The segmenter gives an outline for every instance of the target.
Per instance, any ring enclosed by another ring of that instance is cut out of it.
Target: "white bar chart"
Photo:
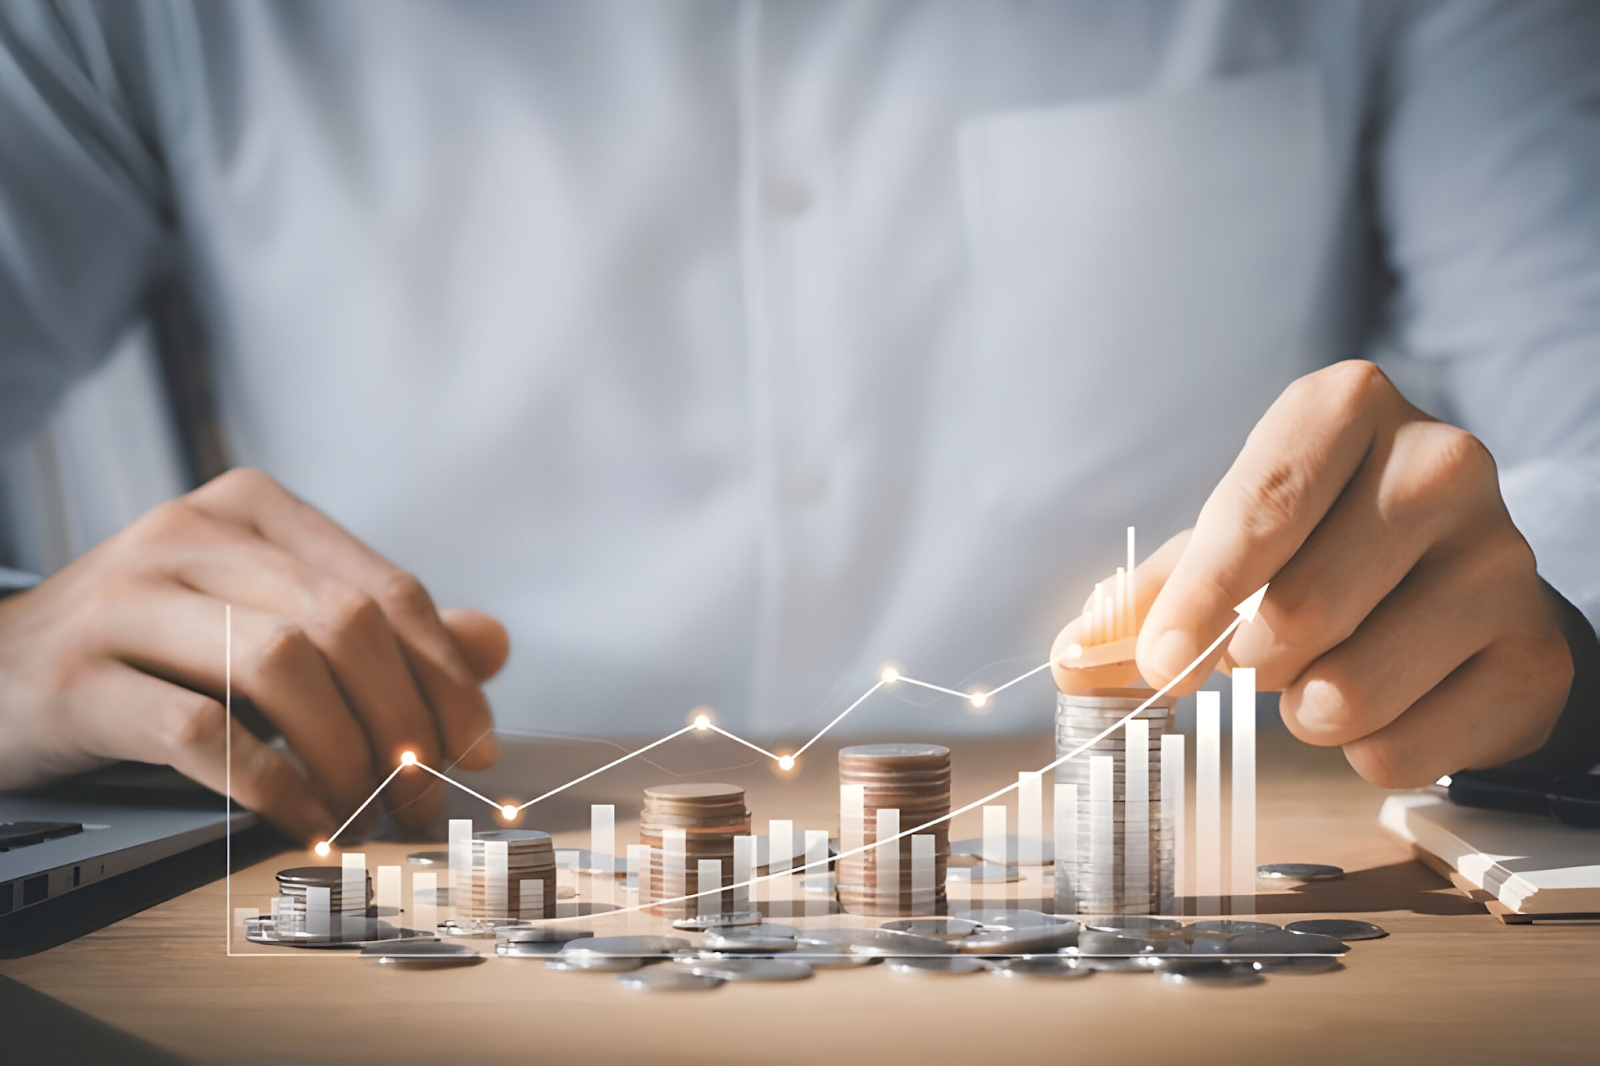
[[[590,841],[591,869],[614,875],[616,850],[615,827],[615,806],[611,804],[593,804],[591,808],[591,824]]]
[[[503,840],[491,840],[484,843],[484,903],[485,915],[493,917],[506,917],[510,912],[508,892],[508,865],[509,859],[508,842]]]
[[[435,871],[413,872],[412,882],[411,921],[407,924],[412,928],[431,935],[438,925],[438,875]]]
[[[1232,673],[1231,712],[1232,734],[1232,754],[1230,799],[1231,821],[1229,894],[1232,898],[1231,914],[1249,914],[1255,911],[1256,857],[1256,673],[1254,668],[1235,667]]]
[[[663,899],[675,899],[687,894],[687,834],[684,828],[668,827],[662,830]]]
[[[381,865],[377,867],[374,888],[374,900],[377,916],[400,924],[398,918],[402,905],[402,871],[399,865]]]
[[[911,865],[912,914],[917,915],[933,915],[936,909],[937,897],[935,878],[936,869],[935,850],[936,838],[931,834],[914,834],[911,838]]]
[[[1197,735],[1195,821],[1195,890],[1197,914],[1219,914],[1222,889],[1220,692],[1202,690],[1196,694],[1196,731]]]
[[[1077,913],[1078,893],[1073,878],[1078,859],[1079,835],[1079,798],[1077,784],[1059,783],[1054,786],[1054,884],[1055,908],[1057,913]]]
[[[341,857],[341,918],[343,934],[348,937],[360,937],[367,906],[367,887],[366,854],[357,852],[344,852]]]
[[[1042,772],[1019,772],[1018,778],[1017,799],[1018,818],[1017,823],[1018,849],[1017,862],[1022,865],[1038,865],[1043,862],[1044,850]]]
[[[712,859],[702,859],[697,862],[698,893],[710,892],[710,895],[699,895],[697,899],[697,913],[702,916],[716,915],[723,911],[722,892],[716,891],[722,884],[722,860]]]
[[[756,874],[756,840],[755,836],[741,835],[733,837],[733,864],[731,877],[734,886],[731,906],[734,911],[744,911],[751,908],[751,882]]]
[[[1092,872],[1092,884],[1080,887],[1080,895],[1086,891],[1094,901],[1110,901],[1116,897],[1116,876],[1114,833],[1114,758],[1108,755],[1090,757],[1089,836],[1089,853]]]
[[[1135,912],[1149,913],[1151,875],[1150,864],[1151,857],[1149,823],[1149,721],[1135,718],[1125,724],[1124,837],[1124,866],[1123,875],[1124,895]]]
[[[1182,733],[1171,733],[1161,736],[1161,809],[1162,831],[1166,839],[1171,841],[1172,859],[1171,873],[1164,886],[1161,913],[1177,914],[1179,900],[1185,896],[1187,878],[1186,869],[1187,838],[1185,764],[1185,739]]]
[[[470,819],[449,819],[448,826],[449,897],[450,914],[465,914],[470,904],[473,856],[472,835],[472,823]]]
[[[901,884],[899,843],[895,843],[875,848],[873,852],[876,864],[876,885],[878,900],[883,901],[894,901],[899,899]],[[889,840],[900,833],[900,811],[896,808],[878,808],[875,813],[874,841]]]

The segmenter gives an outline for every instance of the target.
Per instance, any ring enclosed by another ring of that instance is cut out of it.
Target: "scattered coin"
[[[883,923],[881,928],[895,932],[899,932],[942,939],[959,939],[970,935],[979,929],[978,923],[967,919],[947,917],[900,919]]]
[[[592,937],[574,940],[568,943],[563,950],[564,955],[570,956],[637,957],[665,957],[690,948],[689,942],[681,938],[661,936],[632,935],[626,936]]]
[[[965,954],[982,954],[1013,955],[1056,950],[1078,944],[1080,931],[1076,922],[1064,922],[1046,926],[1036,926],[1013,929],[982,928],[978,933],[955,942],[957,950]]]
[[[1015,978],[1039,978],[1062,979],[1087,977],[1095,971],[1087,961],[1060,955],[1047,955],[1008,959],[995,962],[990,965],[991,971],[1000,977]]]
[[[726,982],[723,978],[707,974],[701,974],[677,968],[660,966],[623,973],[619,976],[619,983],[625,988],[642,991],[657,992],[703,991],[719,987]]]
[[[1268,932],[1243,934],[1230,939],[1226,954],[1243,957],[1274,955],[1337,955],[1346,953],[1349,949],[1345,943],[1334,937],[1316,933],[1294,933],[1283,929]]]
[[[410,865],[417,866],[447,866],[449,859],[449,851],[420,851],[408,854],[407,860]]]
[[[1029,909],[980,908],[952,912],[951,917],[991,928],[1014,929],[1029,926],[1046,926],[1059,924],[1070,919]]]
[[[891,971],[903,974],[958,975],[974,973],[988,968],[982,960],[968,956],[924,956],[907,958],[886,958],[883,965]]]
[[[416,940],[399,943],[369,945],[361,950],[362,957],[374,958],[381,964],[401,965],[411,967],[432,967],[475,964],[483,961],[484,957],[468,945],[456,942],[425,941]]]
[[[1192,965],[1161,969],[1160,976],[1163,981],[1182,984],[1195,984],[1210,987],[1238,987],[1260,984],[1265,980],[1253,964],[1206,960],[1202,961],[1188,960]]]
[[[1079,931],[1077,945],[1078,953],[1085,956],[1133,956],[1152,953],[1156,949],[1154,943],[1146,938],[1099,930],[1086,929]]]
[[[1329,955],[1304,955],[1272,958],[1263,958],[1256,961],[1262,972],[1278,973],[1280,972],[1308,974],[1331,972],[1346,969],[1338,957]]]
[[[674,928],[690,931],[702,931],[710,929],[763,924],[763,915],[758,910],[725,911],[719,914],[693,915],[673,920],[672,924]]]
[[[502,957],[513,958],[537,958],[550,959],[559,955],[564,945],[560,942],[533,942],[500,940],[496,945],[496,954]]]
[[[757,932],[746,933],[745,929],[762,930],[763,926],[751,926],[719,931],[715,930],[707,931],[703,942],[705,949],[721,953],[777,954],[796,951],[797,945],[794,936],[769,935]]]
[[[590,972],[621,972],[642,968],[645,960],[639,957],[577,956],[568,956],[559,953],[548,959],[545,966],[546,970],[573,972],[583,971]]]
[[[1192,923],[1188,928],[1200,933],[1216,933],[1228,936],[1246,933],[1275,931],[1283,927],[1268,922],[1245,920],[1205,920]]]
[[[1107,916],[1080,916],[1076,920],[1085,929],[1103,932],[1130,933],[1143,936],[1153,930],[1173,930],[1185,928],[1184,922],[1177,919],[1143,915],[1111,915]]]
[[[496,931],[496,939],[502,942],[527,943],[543,943],[564,944],[576,940],[592,938],[594,932],[573,926],[558,925],[544,926],[518,925],[503,927]]]
[[[461,918],[450,918],[438,923],[436,930],[440,936],[455,938],[490,938],[498,936],[504,930],[527,926],[521,918],[481,918],[463,917]]]
[[[1149,957],[1095,957],[1082,959],[1082,964],[1088,966],[1092,971],[1114,973],[1146,973],[1150,971],[1155,960]]]
[[[870,935],[853,937],[849,942],[849,949],[857,954],[882,958],[942,955],[955,954],[955,944],[939,939],[881,929],[867,931]]]
[[[1359,941],[1384,938],[1389,935],[1386,930],[1370,922],[1352,919],[1315,919],[1298,921],[1289,924],[1285,929],[1298,934],[1320,934],[1334,937],[1344,942]]]
[[[695,974],[716,977],[726,981],[789,981],[809,978],[814,970],[808,963],[792,959],[731,958],[727,959],[704,959],[688,960],[675,964]]]
[[[1258,878],[1272,880],[1324,881],[1341,879],[1345,876],[1343,869],[1336,866],[1304,863],[1274,863],[1259,865],[1257,870]]]

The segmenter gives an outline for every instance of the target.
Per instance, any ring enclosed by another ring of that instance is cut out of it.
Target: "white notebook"
[[[1600,913],[1600,830],[1563,826],[1548,817],[1458,806],[1436,792],[1394,794],[1384,802],[1379,819],[1383,828],[1447,864],[1469,882],[1518,914],[1575,914]]]

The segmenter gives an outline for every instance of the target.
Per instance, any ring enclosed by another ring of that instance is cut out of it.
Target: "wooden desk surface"
[[[1262,895],[1257,908],[1273,921],[1340,913],[1374,920],[1392,932],[1388,939],[1354,944],[1344,971],[1319,975],[1273,975],[1261,986],[1239,990],[1174,986],[1149,975],[1103,974],[1062,984],[1003,981],[983,974],[960,978],[902,978],[876,967],[825,971],[794,985],[729,985],[712,993],[655,996],[625,991],[610,975],[549,973],[536,961],[494,958],[470,968],[401,972],[337,952],[289,951],[270,957],[228,958],[224,953],[225,895],[220,881],[39,956],[0,963],[0,972],[154,1044],[203,1061],[280,1063],[288,1060],[531,1061],[560,1058],[659,1062],[768,1059],[921,1062],[1004,1060],[1539,1063],[1600,1061],[1600,925],[1507,927],[1452,891],[1375,825],[1383,794],[1355,777],[1338,753],[1305,748],[1282,734],[1268,734],[1261,755],[1259,860],[1333,862],[1349,871],[1346,880]],[[789,784],[756,769],[722,775],[746,782],[758,826],[774,815],[794,816],[797,827],[836,823],[836,783],[828,750]],[[954,795],[977,796],[1050,757],[1047,738],[958,742]],[[235,906],[270,891],[271,873],[300,859],[288,854],[235,875]],[[563,846],[587,845],[574,813],[599,793],[569,803]],[[418,845],[368,845],[369,865],[395,861]],[[955,825],[955,837],[979,835],[976,811]],[[633,832],[619,801],[618,841]],[[642,767],[630,787],[662,773]],[[607,799],[637,795],[614,784]]]

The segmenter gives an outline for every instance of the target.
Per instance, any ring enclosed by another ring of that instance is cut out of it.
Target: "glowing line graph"
[[[777,754],[716,725],[704,714],[698,715],[692,723],[519,805],[503,804],[489,798],[417,759],[413,752],[404,752],[400,763],[335,832],[314,847],[318,856],[326,856],[337,839],[404,768],[415,766],[487,804],[509,819],[530,807],[687,733],[697,731],[711,731],[755,751],[777,763],[784,770],[792,769],[796,759],[819,740],[830,730],[880,689],[901,681],[968,700],[974,707],[984,707],[992,695],[1010,687],[1048,668],[1052,664],[1048,661],[987,692],[962,692],[904,676],[892,668],[885,669],[876,683],[792,754]]]
[[[668,899],[654,900],[616,909],[606,913],[620,915],[687,902],[786,877],[819,867],[824,868],[840,859],[864,853],[925,831],[1013,792],[1019,787],[1019,782],[1014,781],[991,793],[920,825],[903,830],[896,834],[828,857],[799,865],[787,870],[752,877],[746,881]],[[1120,728],[1145,710],[1191,674],[1245,622],[1254,621],[1269,586],[1265,585],[1234,608],[1235,617],[1228,625],[1193,661],[1135,708],[1098,734],[1038,770],[1041,776],[1079,755]],[[692,729],[703,728],[698,719],[695,723],[620,759],[602,769],[608,768]],[[866,695],[902,678],[896,671],[886,670],[878,683]],[[568,921],[592,920],[592,916],[574,915],[544,920],[544,924],[556,924]],[[1052,664],[1048,662],[1011,681],[1006,687]],[[846,714],[865,701],[865,694],[847,709]],[[317,847],[318,854],[327,855],[326,842]],[[436,775],[470,792],[458,783],[435,771]],[[842,714],[823,729],[824,733],[842,718]],[[970,700],[978,694],[954,693]]]

